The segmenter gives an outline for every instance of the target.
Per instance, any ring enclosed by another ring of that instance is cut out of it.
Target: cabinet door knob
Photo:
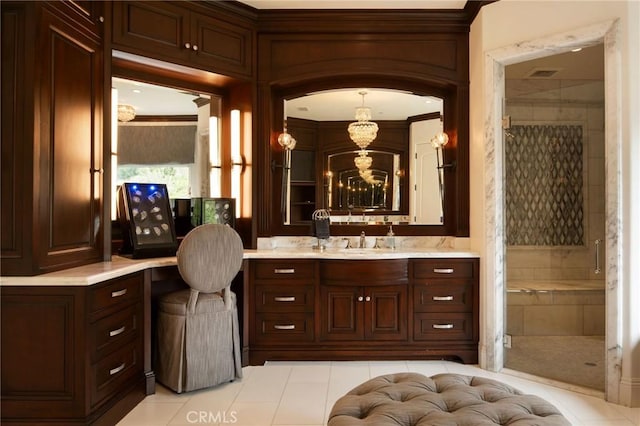
[[[190,42],[189,44],[188,42],[184,44],[184,46],[186,49],[190,49],[191,47]]]
[[[100,16],[98,19],[99,22],[103,23],[105,19],[104,18],[103,16]]]
[[[361,302],[365,299],[361,296],[360,296],[356,299],[360,302]]]
[[[367,302],[371,301],[371,297],[370,296],[366,296],[365,299],[366,303]]]
[[[198,46],[197,45],[193,45],[193,48],[191,48],[195,51],[197,51],[198,50]]]

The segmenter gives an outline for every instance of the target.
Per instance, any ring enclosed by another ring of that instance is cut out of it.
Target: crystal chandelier
[[[374,122],[369,121],[371,118],[371,112],[370,108],[364,106],[364,96],[368,93],[365,91],[358,92],[362,97],[362,106],[357,108],[356,111],[355,117],[357,121],[349,124],[348,129],[350,137],[355,144],[363,150],[377,137],[378,125]]]

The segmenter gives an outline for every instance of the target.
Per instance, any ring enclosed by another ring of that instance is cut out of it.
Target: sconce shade
[[[117,115],[118,117],[118,121],[125,122],[131,121],[135,118],[136,114],[135,108],[133,106],[125,104],[119,104],[118,107]]]
[[[278,137],[278,143],[285,149],[289,150],[293,150],[295,147],[297,142],[295,138],[294,138],[289,134],[287,132],[285,128],[283,132]]]
[[[430,142],[433,148],[436,149],[442,148],[443,146],[447,144],[449,139],[447,134],[443,132],[440,132],[434,136],[431,140]]]
[[[357,121],[349,124],[348,129],[350,137],[355,144],[363,150],[377,137],[378,126],[375,122],[371,122],[371,112],[370,108],[364,106],[364,97],[367,92],[359,92],[363,99],[362,102],[363,102],[362,106],[357,108],[356,111],[355,117]]]

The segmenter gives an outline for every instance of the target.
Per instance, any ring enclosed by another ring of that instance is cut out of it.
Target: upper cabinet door
[[[40,231],[38,240],[39,266],[42,271],[101,260],[103,244],[102,207],[103,178],[102,173],[103,90],[104,70],[102,46],[99,41],[79,31],[72,25],[45,9],[43,15],[41,48],[39,54],[41,71],[37,79],[40,88],[39,107],[39,150],[39,160],[34,175],[39,189],[35,196],[40,206],[37,217]]]
[[[145,56],[154,56],[177,59],[184,62],[189,58],[191,51],[191,46],[189,26],[189,13],[187,9],[164,2],[126,1],[113,2],[113,39],[114,49],[122,46],[135,53]]]
[[[1,6],[3,46],[11,46],[2,50],[2,99],[3,115],[2,144],[2,244],[1,263],[3,275],[35,275],[104,260],[104,247],[102,150],[104,110],[104,48],[97,26],[91,25],[88,17],[94,14],[70,6],[70,2],[3,2]]]
[[[113,3],[113,49],[128,51],[132,53],[202,69],[216,73],[236,77],[250,77],[253,71],[252,66],[253,30],[248,26],[244,26],[239,22],[231,22],[213,16],[215,3],[209,9],[199,4],[196,10],[186,6],[163,2],[118,1]]]
[[[247,28],[199,13],[192,13],[191,25],[192,54],[191,58],[192,63],[201,65],[216,73],[250,77],[252,73],[252,30]]]

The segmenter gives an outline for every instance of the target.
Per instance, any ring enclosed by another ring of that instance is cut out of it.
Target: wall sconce
[[[432,138],[430,142],[432,146],[437,152],[436,156],[437,162],[437,168],[440,170],[447,168],[456,168],[456,162],[454,161],[445,165],[444,162],[443,147],[447,144],[449,140],[448,135],[444,132],[440,132]]]
[[[444,175],[444,170],[448,168],[453,169],[457,166],[455,161],[444,165],[444,157],[443,148],[449,141],[448,135],[444,132],[438,132],[430,141],[431,145],[436,151],[436,165],[438,172],[438,176],[440,196],[441,201],[442,215],[444,215],[445,201]]]
[[[282,190],[281,192],[282,196],[281,209],[283,216],[283,223],[286,225],[290,224],[290,219],[291,211],[290,206],[291,162],[291,151],[295,148],[297,141],[287,131],[286,122],[285,120],[283,131],[278,137],[278,142],[284,150],[284,158],[283,165],[276,164],[275,159],[272,163],[272,171],[277,167],[283,167],[282,186]]]
[[[273,170],[279,167],[289,170],[291,166],[291,152],[295,147],[297,142],[295,138],[287,132],[286,122],[282,133],[278,136],[277,140],[279,144],[284,150],[284,162],[281,166],[279,163],[278,165],[274,159],[271,164]]]

